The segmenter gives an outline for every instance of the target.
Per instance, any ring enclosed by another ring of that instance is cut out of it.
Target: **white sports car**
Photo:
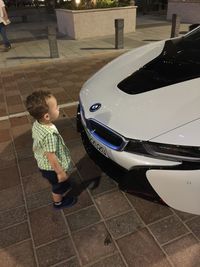
[[[86,82],[83,86],[80,93],[80,108],[77,116],[92,145],[102,154],[128,171],[138,168],[143,168],[148,181],[161,198],[170,206],[179,210],[200,215],[200,26],[184,36],[163,41],[155,42],[133,50],[117,58],[105,66]]]

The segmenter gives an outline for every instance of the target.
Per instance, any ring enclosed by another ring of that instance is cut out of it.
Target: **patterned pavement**
[[[116,181],[101,171],[86,154],[79,135],[76,131],[75,120],[76,106],[61,108],[61,115],[57,125],[71,152],[75,168],[72,179],[73,187],[78,196],[78,202],[74,207],[57,211],[53,210],[49,185],[43,180],[38,171],[31,150],[31,120],[29,116],[11,117],[0,121],[0,228],[0,267],[45,267],[49,266],[66,267],[91,266],[96,267],[122,267],[127,266],[134,267],[169,267],[200,267],[200,216],[179,212],[165,206],[144,199],[120,190]],[[117,54],[90,56],[69,61],[57,61],[18,67],[1,70],[0,87],[0,118],[24,111],[24,98],[35,89],[50,89],[58,99],[59,104],[70,103],[78,100],[78,93],[83,82],[101,67],[112,59]],[[122,178],[118,173],[118,179]]]
[[[127,184],[127,189],[119,185],[125,178],[122,173],[116,172],[114,176],[109,177],[106,173],[102,172],[87,155],[83,147],[80,136],[76,131],[76,105],[69,106],[78,100],[78,94],[83,83],[101,67],[126,50],[159,39],[168,38],[170,31],[170,26],[149,28],[142,28],[134,34],[125,36],[126,46],[124,50],[113,51],[113,37],[108,37],[103,40],[98,39],[78,41],[60,39],[59,46],[62,56],[60,60],[47,60],[48,54],[48,47],[45,40],[36,40],[29,42],[16,42],[11,54],[1,54],[0,68],[0,267],[76,267],[80,266],[105,267],[200,267],[200,216],[179,212],[153,201],[149,201],[139,197],[132,193],[132,184]],[[71,152],[74,165],[74,172],[71,178],[73,185],[72,193],[78,194],[78,203],[72,208],[56,211],[52,209],[50,187],[38,172],[32,153],[31,126],[32,120],[25,112],[24,101],[27,95],[37,89],[48,89],[52,91],[63,106],[57,125],[63,137]],[[130,180],[139,181],[141,177],[137,174]]]

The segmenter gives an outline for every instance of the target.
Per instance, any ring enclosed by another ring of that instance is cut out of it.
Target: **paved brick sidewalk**
[[[31,118],[27,116],[15,117],[0,121],[0,267],[6,267],[65,267],[91,266],[96,267],[121,267],[125,266],[136,267],[180,267],[200,267],[200,216],[193,215],[175,211],[165,206],[139,198],[134,195],[119,190],[117,183],[100,170],[87,156],[75,127],[75,120],[76,106],[61,109],[61,115],[57,125],[72,154],[75,169],[73,177],[73,189],[79,197],[78,203],[72,208],[59,211],[53,210],[51,203],[51,195],[49,186],[39,174],[31,150],[32,143],[31,136]],[[85,80],[117,54],[105,54],[107,55],[90,56],[71,60],[57,61],[1,70],[0,83],[0,117],[20,112],[25,110],[23,102],[26,96],[35,89],[50,89],[56,96],[60,104],[77,101],[80,88]],[[118,179],[123,179],[122,174],[118,173]]]
[[[14,42],[13,49],[7,54],[0,53],[0,169],[0,267],[40,267],[55,266],[64,267],[91,266],[96,267],[133,266],[137,267],[154,266],[174,266],[195,267],[200,266],[200,216],[193,215],[175,211],[165,206],[139,198],[132,194],[119,190],[117,181],[126,179],[122,173],[117,173],[111,178],[101,171],[89,158],[86,154],[79,136],[76,132],[75,121],[76,105],[61,109],[61,115],[57,125],[72,154],[75,170],[72,178],[73,186],[73,192],[78,195],[79,201],[73,208],[60,211],[54,211],[51,204],[51,195],[49,186],[40,175],[32,155],[31,125],[32,119],[24,114],[15,118],[15,114],[25,111],[24,103],[25,97],[34,90],[41,89],[50,89],[58,99],[59,104],[68,104],[77,101],[79,91],[83,83],[94,73],[104,65],[118,55],[130,49],[152,41],[159,40],[169,37],[170,31],[170,25],[161,25],[152,28],[142,27],[135,33],[125,36],[125,49],[117,51],[113,49],[114,37],[110,36],[105,38],[86,39],[81,42],[59,38],[58,42],[61,60],[55,60],[49,59],[48,43],[44,37],[45,33],[42,28],[47,24],[41,24],[40,31],[38,25],[30,24],[19,25],[15,24],[10,34],[11,38],[30,37],[24,42]],[[181,31],[185,31],[188,25],[182,25]],[[41,39],[37,40],[37,32]],[[35,40],[31,40],[32,36],[36,36]],[[134,179],[140,179],[139,174]]]
[[[106,55],[91,56],[79,58],[71,59],[70,62],[66,60],[53,61],[50,63],[35,63],[7,69],[0,69],[0,82],[1,94],[0,117],[25,111],[24,102],[25,98],[33,91],[39,89],[51,89],[57,98],[60,104],[73,102],[78,100],[78,95],[81,87],[86,80],[100,68],[115,57],[120,54],[120,52],[116,53],[110,53]]]
[[[0,68],[7,68],[19,65],[55,61],[50,58],[49,46],[47,34],[47,25],[57,25],[54,21],[46,21],[42,22],[39,22],[19,24],[11,24],[8,29],[8,36],[12,43],[12,48],[8,53],[3,53],[0,47]],[[60,58],[70,60],[77,58],[93,55],[101,55],[112,52],[113,53],[119,53],[115,48],[114,26],[113,29],[113,35],[99,38],[89,38],[81,40],[70,40],[65,36],[58,35],[58,47]],[[158,20],[157,24],[149,24],[152,26],[140,23],[141,24],[134,33],[124,34],[124,48],[119,51],[124,52],[133,48],[150,43],[151,42],[166,39],[170,37],[171,27],[170,22],[164,23],[160,23]],[[181,24],[180,32],[182,33],[188,30],[188,24]]]

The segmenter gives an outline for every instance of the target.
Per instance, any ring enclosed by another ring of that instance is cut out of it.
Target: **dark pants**
[[[2,23],[0,23],[0,33],[2,37],[3,43],[5,47],[10,47],[10,43],[7,37],[6,30],[6,26]]]
[[[47,179],[52,186],[52,192],[56,194],[64,194],[71,186],[69,181],[67,180],[63,182],[60,182],[59,184],[58,180],[57,175],[55,171],[43,170],[40,169],[41,172],[43,177]]]

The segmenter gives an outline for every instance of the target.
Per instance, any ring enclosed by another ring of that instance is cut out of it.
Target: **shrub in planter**
[[[61,8],[75,10],[93,9],[96,8],[109,8],[118,7],[129,6],[130,4],[130,0],[92,0],[81,0],[79,4],[77,5],[75,1],[75,0],[65,2],[61,0],[56,6],[57,8]]]

